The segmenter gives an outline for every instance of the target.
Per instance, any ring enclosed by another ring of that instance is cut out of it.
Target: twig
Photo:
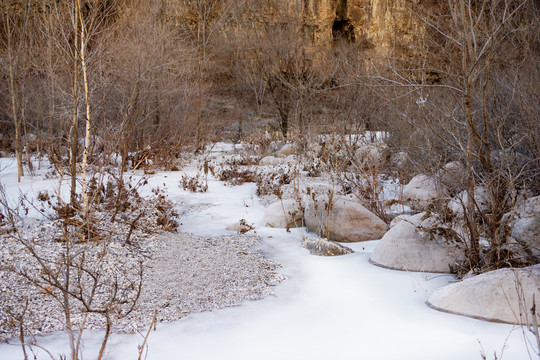
[[[138,360],[141,360],[144,349],[145,349],[146,343],[152,329],[156,330],[157,310],[158,309],[155,309],[153,318],[152,323],[151,323],[146,335],[141,346],[140,345]]]

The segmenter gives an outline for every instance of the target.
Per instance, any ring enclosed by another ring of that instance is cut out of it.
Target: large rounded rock
[[[388,228],[387,224],[359,203],[353,195],[341,196],[333,199],[331,206],[327,196],[323,195],[310,202],[305,211],[305,223],[309,230],[317,233],[322,236],[334,241],[347,242],[354,242],[378,239],[382,237]]]
[[[427,236],[421,235],[418,229],[419,224],[430,228],[429,220],[422,220],[424,213],[411,216],[402,216],[401,221],[397,222],[381,239],[370,257],[370,261],[376,265],[388,268],[399,270],[426,272],[446,273],[451,272],[451,267],[455,265],[456,261],[456,251],[443,243],[443,241],[438,239],[431,239]]]
[[[40,141],[40,137],[32,133],[28,133],[21,136],[21,143],[22,147],[27,149],[28,152],[34,152],[38,149]],[[11,147],[14,151],[16,148],[16,143],[14,140]]]
[[[490,321],[530,325],[533,319],[531,310],[533,303],[533,295],[537,306],[540,301],[540,264],[520,269],[502,269],[493,271],[480,275],[468,278],[460,282],[446,286],[435,291],[428,299],[428,305],[438,310]],[[536,320],[540,324],[540,317],[538,309],[536,315]]]
[[[413,208],[421,210],[425,210],[430,203],[436,200],[447,196],[447,192],[444,186],[438,182],[436,178],[421,174],[413,178],[406,187],[403,193],[403,197],[409,204]]]
[[[263,225],[266,226],[276,228],[291,228],[303,226],[303,213],[302,208],[298,201],[291,199],[276,202],[268,206],[263,217]]]

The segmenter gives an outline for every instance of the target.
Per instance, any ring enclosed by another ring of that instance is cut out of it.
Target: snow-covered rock
[[[436,180],[438,179],[422,174],[413,177],[403,192],[403,197],[409,204],[413,208],[420,210],[425,210],[428,205],[433,201],[447,196],[447,192],[445,187]]]
[[[462,315],[490,321],[520,324],[531,324],[533,318],[530,310],[532,306],[533,295],[537,304],[540,297],[540,265],[519,269],[502,269],[493,271],[480,275],[468,278],[460,282],[443,287],[435,291],[428,299],[428,305],[435,309],[450,313]],[[540,316],[537,310],[537,320],[540,324]]]
[[[276,166],[280,164],[281,164],[281,159],[279,159],[273,156],[266,156],[260,160],[259,165],[264,166]]]
[[[336,242],[327,240],[328,239],[320,238],[318,239],[308,239],[303,243],[303,247],[309,250],[312,255],[323,256],[336,256],[348,254],[355,252],[353,250]]]
[[[292,199],[275,202],[267,207],[263,217],[263,225],[266,226],[276,228],[287,228],[302,227],[303,211],[301,206],[298,201]]]
[[[382,220],[359,203],[353,195],[341,196],[334,198],[330,207],[328,197],[323,195],[316,198],[315,202],[311,201],[306,208],[304,217],[306,225],[309,230],[317,233],[331,240],[343,242],[354,242],[378,239],[382,237],[389,227]]]
[[[426,227],[430,226],[430,219],[426,220],[422,220],[426,213],[421,213],[411,216],[402,216],[401,220],[396,224],[384,235],[371,255],[370,260],[373,263],[380,266],[398,270],[429,272],[446,273],[450,272],[450,267],[456,264],[456,252],[448,246],[442,243],[441,239],[432,239],[421,234],[418,228],[419,225]]]

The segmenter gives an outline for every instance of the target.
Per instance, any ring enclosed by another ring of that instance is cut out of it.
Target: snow
[[[227,234],[226,226],[243,219],[255,226],[256,232],[264,239],[260,249],[265,255],[283,265],[281,270],[289,279],[276,287],[276,296],[230,308],[192,315],[173,323],[159,324],[148,340],[147,359],[374,359],[454,360],[481,359],[480,352],[483,347],[488,359],[504,350],[504,360],[521,360],[529,358],[523,337],[532,342],[532,336],[516,326],[486,322],[431,310],[425,303],[432,291],[456,279],[450,275],[402,272],[380,268],[369,263],[369,256],[378,241],[348,244],[356,253],[338,257],[315,257],[300,246],[301,238],[307,234],[304,228],[286,230],[262,227],[264,208],[255,195],[255,184],[228,187],[222,182],[210,180],[207,193],[190,193],[178,187],[183,172],[162,172],[150,178],[146,193],[154,186],[166,187],[170,199],[180,201],[181,231],[204,236]],[[0,180],[12,200],[21,192],[31,194],[43,189],[54,191],[58,186],[58,180],[37,180],[25,176],[20,186],[16,182],[16,165],[9,159],[0,159]],[[138,357],[138,347],[143,341],[143,334],[122,334],[112,336],[107,348],[107,359],[133,359]],[[39,339],[39,343],[54,354],[68,353],[67,334],[61,333]],[[87,331],[84,342],[84,358],[95,358],[99,350],[102,331]],[[0,359],[22,359],[20,346],[0,344]],[[39,359],[50,358],[41,350],[36,350]],[[200,206],[200,212],[186,212],[191,206]],[[220,144],[217,148],[227,150],[232,147]]]

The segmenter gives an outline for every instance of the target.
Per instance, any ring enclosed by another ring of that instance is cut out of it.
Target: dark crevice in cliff
[[[351,21],[346,19],[344,20],[340,20],[336,19],[332,26],[332,37],[335,42],[343,40],[349,42],[354,42],[355,38],[354,27]]]

